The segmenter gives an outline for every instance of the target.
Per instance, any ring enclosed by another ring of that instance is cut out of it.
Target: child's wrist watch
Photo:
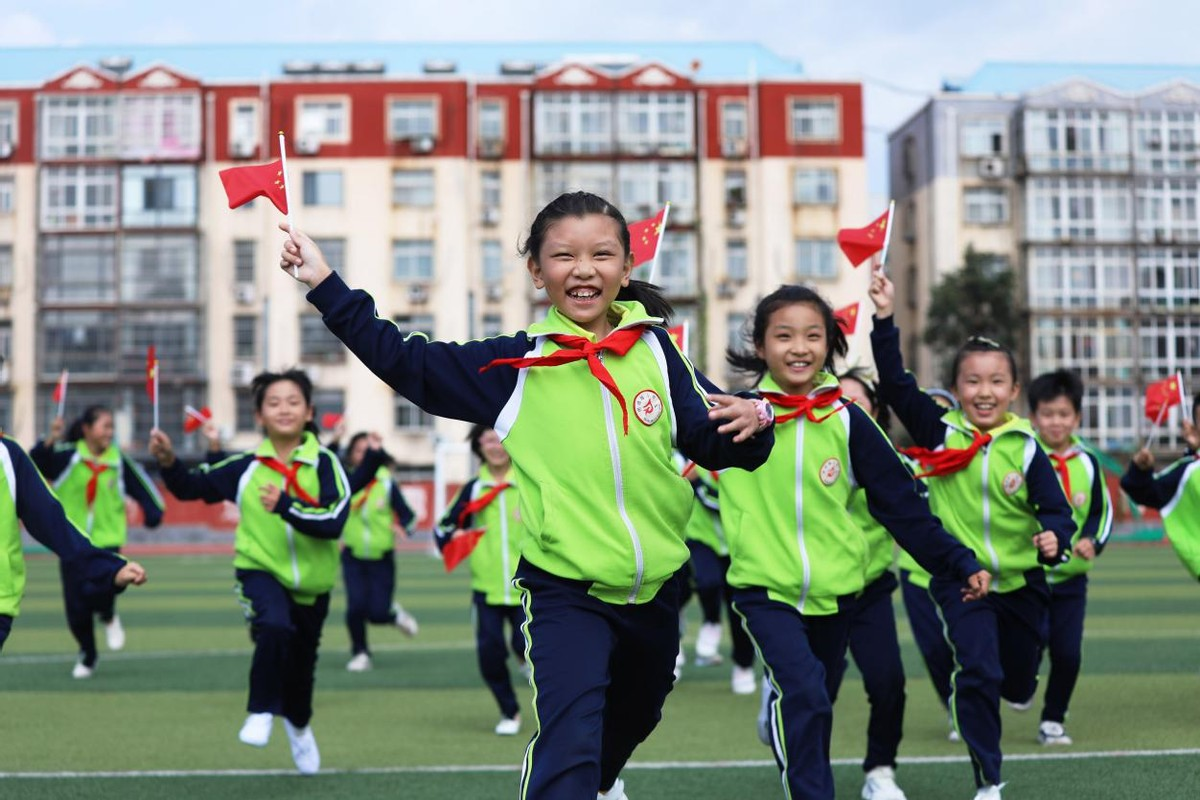
[[[773,424],[774,420],[774,409],[770,402],[762,398],[752,401],[755,403],[758,420],[758,431],[761,431]]]

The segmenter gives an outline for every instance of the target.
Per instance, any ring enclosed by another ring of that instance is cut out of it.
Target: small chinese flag
[[[328,412],[321,415],[321,428],[330,431],[336,428],[343,420],[343,415],[339,413]]]
[[[1183,404],[1183,386],[1178,374],[1163,380],[1154,382],[1147,386],[1145,400],[1145,416],[1156,425],[1161,423],[1170,407]]]
[[[288,214],[288,205],[281,159],[267,164],[236,167],[224,169],[219,174],[229,201],[229,208],[236,208],[260,196],[265,197],[283,214]]]
[[[837,240],[839,245],[853,266],[857,267],[884,247],[888,224],[888,212],[884,212],[881,216],[865,227],[841,229],[838,233]]]
[[[628,226],[630,234],[630,247],[635,267],[652,260],[656,253],[661,236],[666,208],[665,206],[655,216],[648,219],[630,223]]]
[[[442,551],[446,572],[451,572],[465,559],[470,555],[477,545],[480,539],[485,533],[484,528],[466,530],[446,544]]]
[[[61,404],[65,401],[68,379],[68,370],[64,369],[61,373],[58,381],[53,391],[52,400],[55,404]]]
[[[680,324],[667,329],[669,334],[682,352],[686,354],[689,341],[689,335],[688,322],[686,321]]]
[[[185,433],[192,433],[199,429],[212,418],[212,411],[207,407],[203,407],[199,410],[189,405],[185,405],[185,417],[183,429]]]
[[[146,393],[152,403],[157,403],[157,395],[156,379],[158,367],[158,361],[156,355],[156,349],[154,345],[150,345],[147,350],[146,375]]]
[[[852,335],[855,333],[857,322],[859,315],[860,303],[855,303],[834,311],[834,319],[845,335]]]

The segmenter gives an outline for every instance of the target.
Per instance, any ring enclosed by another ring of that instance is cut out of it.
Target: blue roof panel
[[[970,77],[962,81],[948,81],[948,87],[964,93],[1017,95],[1074,78],[1085,78],[1103,86],[1126,92],[1138,92],[1179,80],[1187,80],[1200,84],[1200,65],[1153,65],[1084,63],[986,62]]]

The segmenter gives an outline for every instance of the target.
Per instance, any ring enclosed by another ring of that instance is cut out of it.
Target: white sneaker
[[[721,627],[719,623],[704,622],[700,627],[695,646],[695,665],[700,666],[707,666],[721,663],[722,659],[718,651],[721,638]]]
[[[119,616],[114,615],[111,621],[105,624],[105,631],[106,643],[109,650],[116,651],[123,649],[125,642],[125,634]]]
[[[675,681],[677,682],[681,677],[683,669],[686,663],[686,657],[683,651],[682,644],[681,644],[675,661],[674,674]]]
[[[740,667],[735,665],[732,670],[731,679],[731,687],[734,694],[741,695],[747,695],[754,694],[758,688],[756,681],[755,672],[753,668]]]
[[[316,774],[320,767],[320,756],[316,741],[310,725],[301,728],[297,728],[285,718],[284,725],[290,743],[293,759],[299,773],[303,775],[309,775]]]
[[[517,735],[520,729],[520,718],[519,714],[511,718],[503,717],[496,725],[494,731],[496,735],[507,736]]]
[[[1004,784],[994,785],[979,788],[973,800],[1002,800],[1001,790]]]
[[[1061,723],[1050,721],[1042,721],[1039,726],[1038,733],[1038,741],[1043,745],[1069,745],[1073,744],[1073,740],[1066,732],[1064,727]]]
[[[403,634],[409,637],[414,637],[418,634],[419,628],[417,620],[410,614],[398,603],[393,603],[394,624]]]
[[[606,792],[598,792],[597,796],[597,800],[629,800],[624,791],[624,785],[623,780],[618,777],[612,787]]]
[[[364,672],[372,669],[372,660],[369,654],[365,652],[361,652],[352,657],[346,666],[347,671],[354,672]]]
[[[238,735],[239,739],[246,744],[257,747],[265,747],[268,743],[272,732],[273,720],[273,714],[265,712],[261,713],[252,713],[248,715]]]
[[[90,679],[94,673],[94,667],[85,666],[81,657],[76,662],[72,670],[72,678],[77,679]]]
[[[866,773],[864,785],[861,794],[863,800],[907,800],[906,796],[896,783],[893,768],[886,766],[879,766]]]
[[[1005,701],[1009,707],[1018,712],[1027,712],[1033,705],[1033,699],[1032,697],[1028,700],[1023,702]]]

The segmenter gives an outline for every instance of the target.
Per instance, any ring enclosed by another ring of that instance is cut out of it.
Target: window
[[[1200,183],[1195,178],[1175,177],[1168,179],[1141,179],[1136,186],[1136,204],[1139,233],[1148,241],[1152,240],[1159,245],[1177,244],[1200,239],[1200,212],[1196,198],[1200,193]]]
[[[39,364],[42,375],[57,377],[63,369],[69,369],[73,375],[115,376],[117,369],[113,354],[117,353],[117,316],[107,311],[64,311],[42,310],[38,316],[40,339],[40,355]],[[145,349],[142,353],[142,369],[145,369]]]
[[[238,432],[258,432],[255,416],[254,397],[248,388],[238,388],[235,393],[236,417],[236,428]]]
[[[744,144],[749,137],[748,122],[748,109],[746,100],[736,99],[725,99],[720,102],[720,134],[723,142],[739,142]]]
[[[478,106],[478,119],[477,123],[480,148],[487,155],[492,155],[490,148],[495,147],[502,147],[506,137],[506,115],[505,102],[500,99],[480,99]]]
[[[727,208],[746,208],[746,171],[739,169],[725,170],[724,179],[724,190],[725,204]]]
[[[1007,129],[1007,120],[1000,118],[963,119],[960,128],[960,154],[964,156],[979,157],[1001,155],[1006,152],[1005,141]]]
[[[430,169],[413,170],[407,169],[395,169],[392,174],[392,203],[397,206],[424,207],[433,207],[435,203],[434,182],[434,172]]]
[[[115,167],[47,166],[42,169],[41,227],[46,230],[72,230],[110,228],[116,226],[116,210],[118,175]]]
[[[746,241],[741,239],[731,239],[726,242],[726,278],[737,283],[745,283],[748,279],[748,265]]]
[[[144,377],[147,347],[155,344],[163,376],[197,375],[201,362],[201,316],[196,310],[146,310],[123,313],[119,328],[119,372],[124,377]],[[144,398],[145,392],[137,392]]]
[[[564,192],[581,190],[591,192],[605,198],[615,198],[612,164],[592,163],[553,162],[536,164],[535,177],[535,194],[537,207],[544,206]]]
[[[794,203],[799,204],[809,204],[832,205],[838,203],[838,172],[834,169],[797,169],[794,174]]]
[[[392,245],[393,279],[402,282],[427,282],[432,280],[434,272],[433,240],[395,240]]]
[[[121,96],[120,117],[121,126],[120,157],[127,160],[153,158],[178,159],[195,158],[200,155],[201,128],[200,113],[200,96],[198,92],[176,92],[169,94],[125,94]]]
[[[495,313],[483,314],[481,329],[482,338],[489,338],[499,336],[504,333],[503,319],[501,314]]]
[[[116,118],[116,98],[110,95],[45,96],[41,102],[41,119],[39,127],[39,138],[42,160],[74,158],[112,158],[117,155],[118,145]]]
[[[798,142],[819,141],[835,141],[840,139],[839,104],[834,100],[824,100],[792,99],[790,109],[791,139]]]
[[[422,314],[414,314],[412,315],[398,315],[393,318],[393,322],[400,333],[406,337],[414,333],[423,334],[426,338],[433,339],[434,319],[432,315]]]
[[[481,242],[482,279],[485,286],[498,286],[502,284],[504,275],[503,253],[501,241],[488,239]]]
[[[1132,236],[1132,207],[1128,182],[1120,179],[1068,178],[1053,178],[1037,177],[1027,181],[1027,237],[1034,241],[1069,239],[1113,241],[1128,241]]]
[[[199,273],[199,247],[196,237],[184,235],[170,236],[130,236],[123,240],[121,251],[121,300],[128,302],[196,302],[198,297]]]
[[[501,206],[502,196],[502,185],[500,172],[495,170],[488,170],[481,173],[481,195],[482,205],[485,210],[494,208],[498,212]]]
[[[39,295],[43,303],[110,303],[116,300],[116,242],[113,236],[48,236],[43,239],[41,259],[38,267]]]
[[[1052,170],[1071,170],[1126,171],[1130,168],[1129,113],[1124,111],[1083,109],[1027,109],[1024,116],[1024,130],[1027,168],[1033,172]]]
[[[6,143],[15,146],[18,142],[17,134],[19,130],[18,119],[18,103],[0,101],[0,144]]]
[[[255,240],[234,240],[234,280],[239,283],[255,283],[255,254],[257,244]]]
[[[343,177],[341,171],[331,170],[323,171],[306,171],[302,172],[303,194],[303,203],[307,206],[341,206],[343,202]]]
[[[319,420],[326,414],[345,415],[345,391],[341,389],[313,388],[312,403],[315,419]]]
[[[1166,308],[1188,309],[1200,306],[1200,250],[1194,248],[1157,248],[1140,251],[1137,261],[1138,299],[1143,309]]]
[[[611,153],[613,149],[613,103],[611,94],[596,92],[537,92],[534,97],[533,109],[535,138],[535,155],[566,154],[596,154]]]
[[[434,98],[420,99],[393,100],[389,102],[388,111],[389,136],[394,140],[402,140],[416,138],[422,136],[437,136],[439,128],[438,124],[437,103]]]
[[[195,227],[197,220],[197,202],[196,169],[190,166],[130,166],[122,169],[122,223],[128,227]]]
[[[835,254],[837,249],[834,241],[821,239],[803,239],[796,239],[796,275],[802,278],[833,278],[837,275]]]
[[[236,152],[239,147],[246,148],[251,152],[258,147],[261,137],[261,130],[259,120],[259,102],[251,100],[238,100],[231,103],[229,119],[229,141],[236,154],[240,155],[247,151]]]
[[[0,288],[11,290],[14,278],[14,266],[13,245],[9,244],[0,244]]]
[[[257,331],[258,323],[256,317],[248,315],[233,316],[233,325],[234,357],[238,359],[253,359],[257,357]]]
[[[658,273],[654,280],[668,296],[683,297],[691,297],[697,295],[697,260],[696,235],[691,232],[672,232],[671,235],[660,238],[659,247]]]
[[[647,93],[622,93],[617,96],[618,129],[617,135],[620,152],[638,155],[664,154],[685,155],[694,153],[695,145],[693,96],[688,93],[666,92]]]
[[[348,142],[350,138],[349,117],[349,100],[345,98],[302,98],[298,101],[299,137],[314,138],[320,142],[339,143]]]
[[[0,371],[6,375],[8,374],[7,365],[11,364],[12,346],[12,325],[10,321],[4,321],[0,323]]]
[[[1195,173],[1200,171],[1200,160],[1195,156],[1200,138],[1200,115],[1196,111],[1179,108],[1168,111],[1150,110],[1137,112],[1135,120],[1135,151],[1138,172],[1169,173]]]
[[[344,279],[346,275],[346,240],[342,238],[331,238],[314,238],[314,242],[321,251],[329,267],[338,272]],[[298,285],[307,293],[307,287],[303,284]]]
[[[623,162],[617,166],[618,184],[614,202],[618,203],[630,220],[643,219],[653,216],[670,200],[671,204],[669,223],[692,224],[696,218],[697,197],[695,162]]]
[[[395,427],[404,430],[417,431],[433,429],[433,417],[402,396],[398,394],[395,397]]]
[[[15,180],[13,176],[10,175],[6,176],[0,176],[0,215],[7,215],[13,213],[15,206]]]
[[[969,187],[964,190],[964,221],[969,224],[994,225],[1007,223],[1009,219],[1009,203],[1007,190],[1003,188],[987,187]]]
[[[305,313],[299,316],[300,352],[300,360],[306,362],[329,363],[342,363],[345,359],[345,348],[341,341],[327,329],[320,315]]]

